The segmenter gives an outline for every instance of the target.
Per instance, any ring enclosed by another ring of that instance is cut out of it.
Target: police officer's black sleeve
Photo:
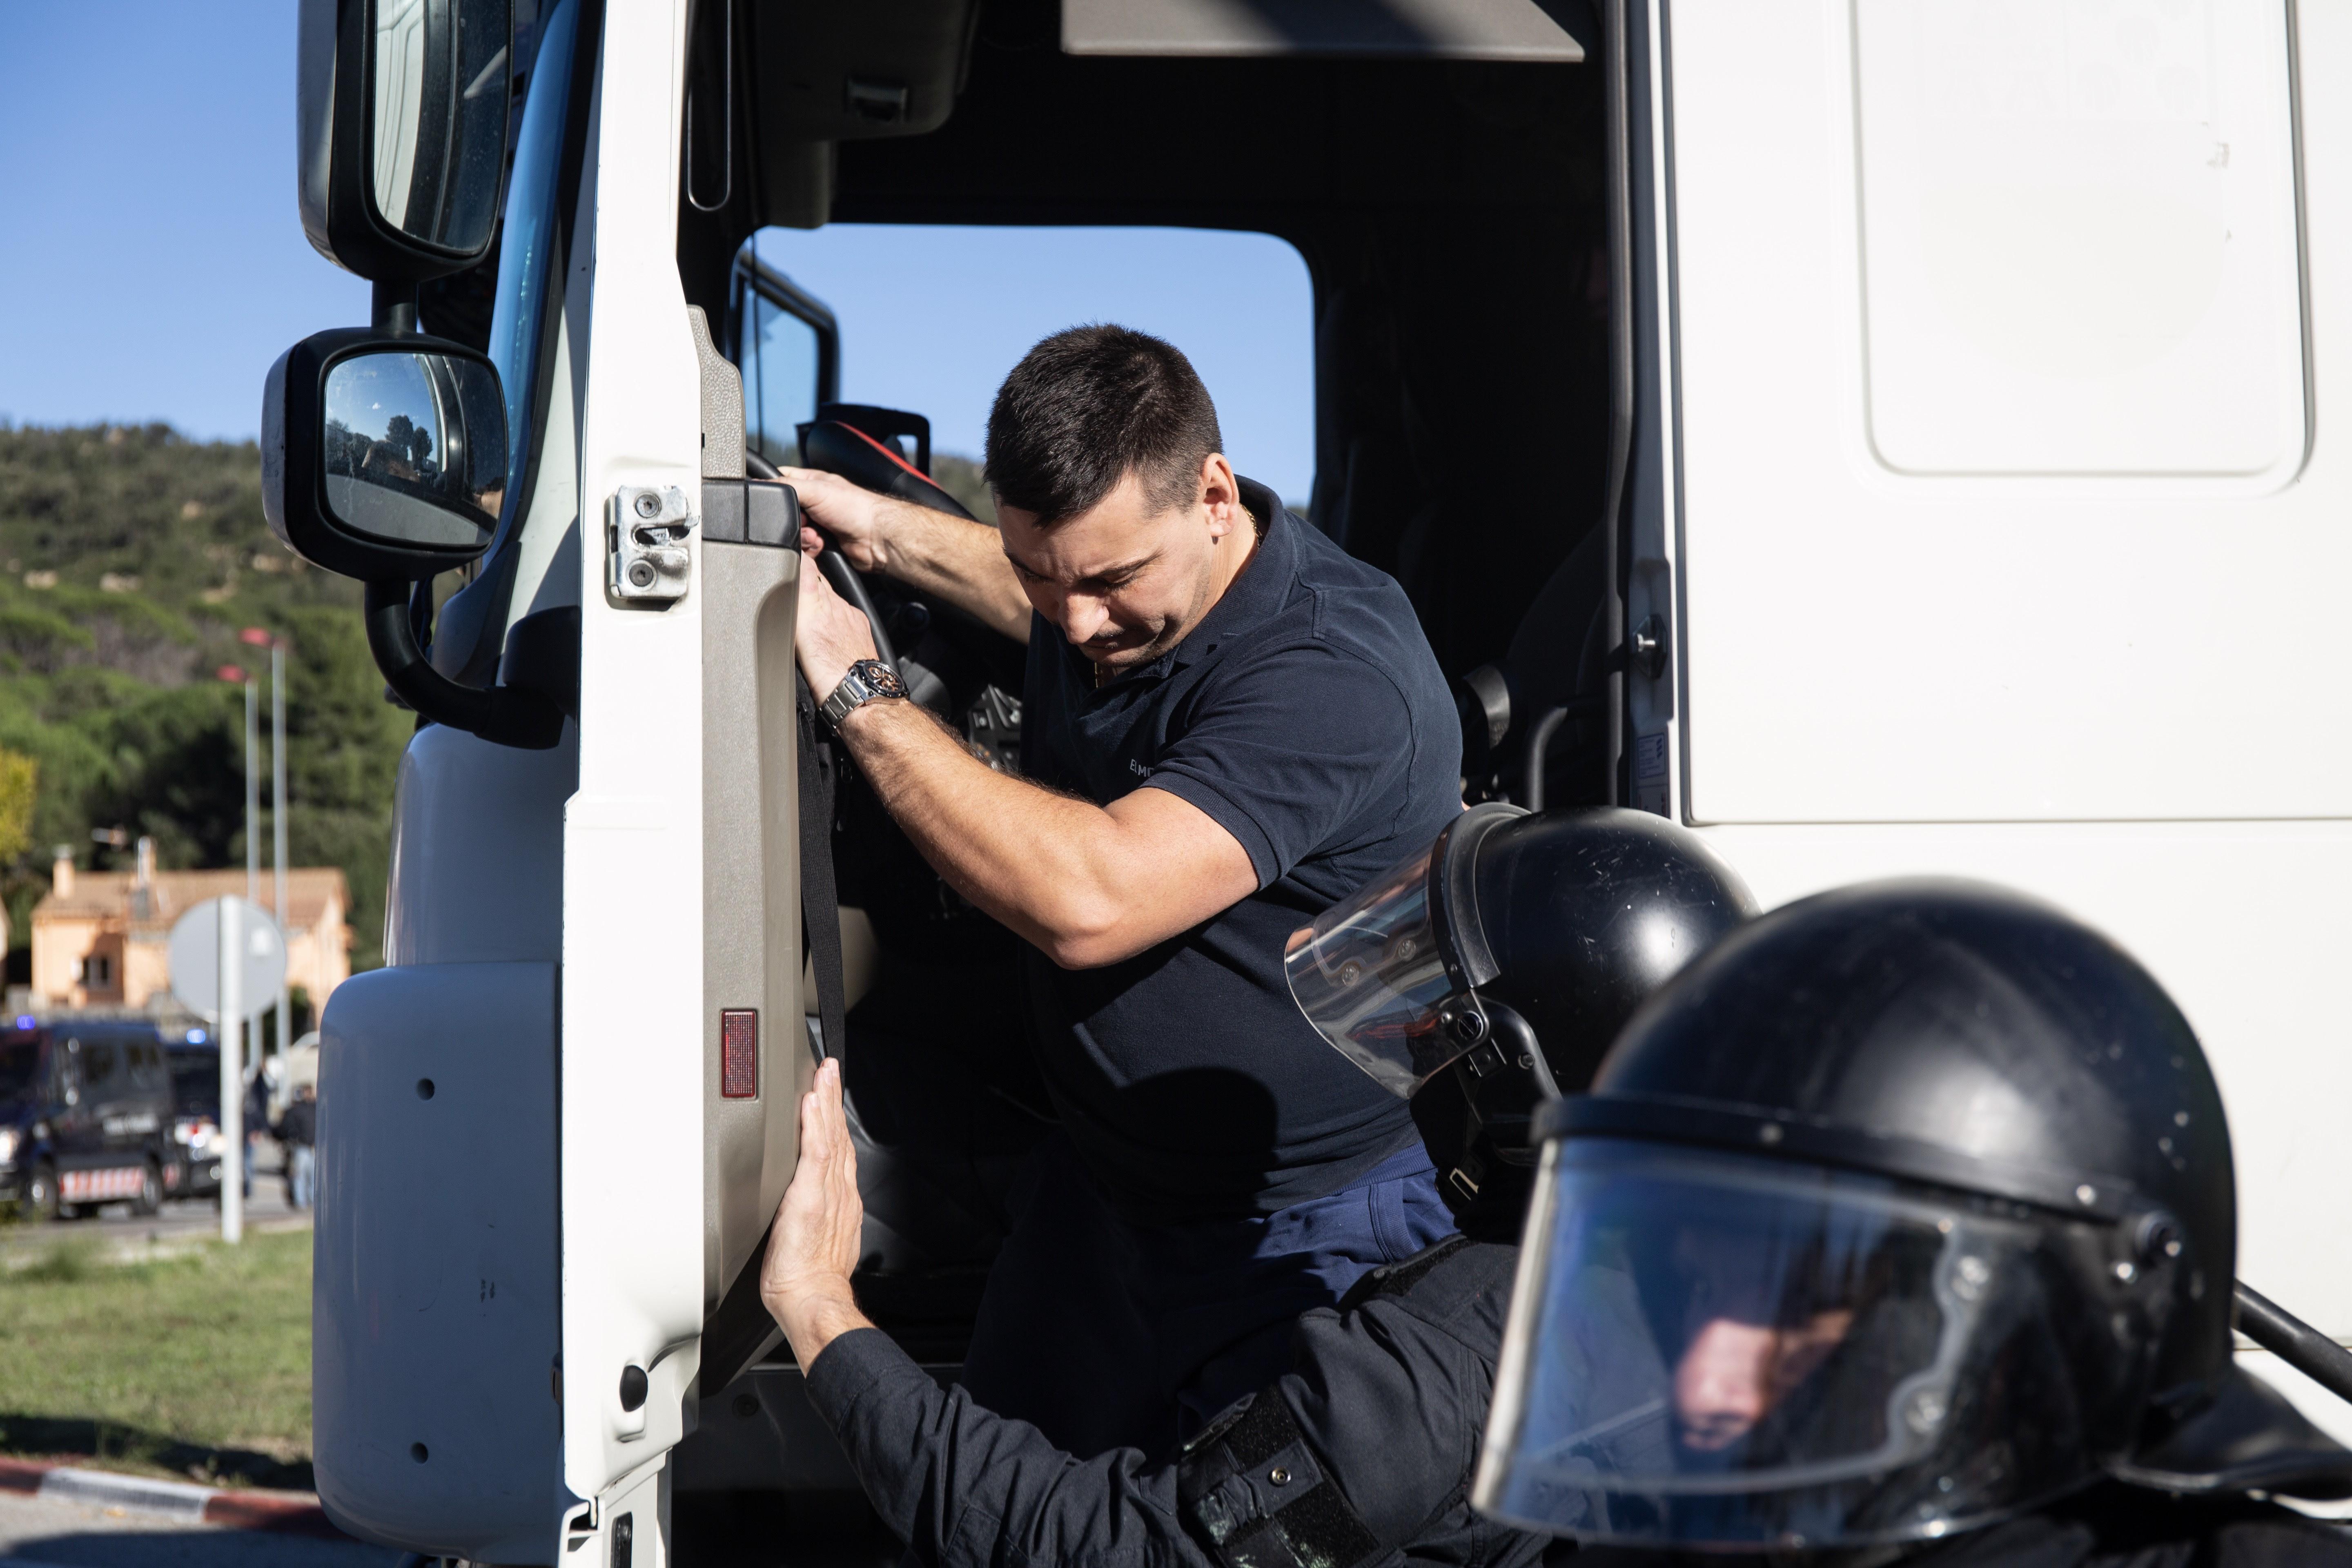
[[[942,1389],[880,1331],[864,1330],[835,1339],[816,1359],[807,1379],[811,1402],[836,1436],[881,1520],[926,1563],[940,1568],[994,1568],[1016,1564],[1169,1564],[1182,1568],[1210,1568],[1210,1561],[1176,1518],[1173,1468],[1146,1468],[1141,1454],[1129,1448],[1083,1460],[1055,1447],[1035,1427],[980,1408],[961,1388]]]
[[[1161,1563],[1212,1568],[1267,1556],[1229,1550],[1272,1529],[1334,1568],[1381,1561],[1420,1536],[1462,1498],[1487,1399],[1485,1364],[1443,1329],[1377,1300],[1344,1318],[1331,1311],[1310,1312],[1299,1325],[1297,1369],[1228,1417],[1180,1461],[1150,1465],[1133,1449],[1083,1459],[1057,1449],[1034,1427],[980,1408],[960,1389],[943,1390],[879,1331],[862,1331],[834,1341],[811,1368],[807,1390],[885,1522],[933,1568],[994,1568],[1013,1564]],[[1445,1553],[1455,1562],[1486,1556],[1474,1549]]]

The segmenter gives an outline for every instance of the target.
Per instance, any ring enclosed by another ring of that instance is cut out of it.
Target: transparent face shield
[[[1297,1005],[1330,1044],[1399,1098],[1410,1098],[1433,1075],[1475,1045],[1450,1033],[1440,1012],[1447,999],[1496,977],[1467,884],[1478,843],[1492,827],[1525,813],[1515,807],[1486,804],[1467,810],[1422,851],[1386,871],[1291,935],[1285,950],[1285,974]],[[1441,895],[1459,905],[1450,914],[1438,906]]]
[[[1408,1098],[1458,1052],[1438,1026],[1437,1007],[1454,989],[1438,949],[1427,885],[1431,851],[1426,848],[1292,934],[1286,952],[1285,971],[1295,1001],[1327,1040],[1393,1094]]]
[[[2039,1226],[1875,1178],[1794,1163],[1623,1140],[1570,1138],[1547,1145],[1475,1497],[1481,1510],[1523,1527],[1589,1540],[1693,1547],[1808,1549],[1937,1537],[2018,1511],[2090,1479],[2085,1406],[2062,1333],[2083,1306],[2055,1300]]]

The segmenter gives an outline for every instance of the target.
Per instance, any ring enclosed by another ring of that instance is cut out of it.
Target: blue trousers
[[[299,1210],[306,1210],[314,1206],[316,1162],[314,1146],[306,1144],[288,1144],[288,1197],[290,1206]]]
[[[1066,1138],[1055,1133],[1034,1155],[1013,1228],[992,1268],[980,1308],[963,1375],[966,1388],[982,1407],[1034,1424],[1060,1447],[1087,1458],[1127,1446],[1163,1458],[1236,1399],[1271,1383],[1291,1368],[1291,1325],[1306,1310],[1332,1305],[1370,1269],[1411,1257],[1454,1231],[1426,1154],[1418,1143],[1383,1163],[1357,1185],[1265,1215],[1164,1226],[1136,1226],[1113,1211]]]

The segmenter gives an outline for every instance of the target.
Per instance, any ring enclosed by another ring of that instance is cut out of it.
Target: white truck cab
[[[1004,1184],[1052,1115],[1024,1064],[1013,942],[938,882],[807,723],[793,663],[797,504],[769,475],[846,428],[921,484],[929,444],[920,415],[838,403],[847,324],[746,251],[764,226],[1145,224],[1265,231],[1298,247],[1316,286],[1316,527],[1402,583],[1463,703],[1469,799],[1640,805],[1701,828],[1770,904],[1859,878],[1937,872],[2014,884],[2100,925],[2156,971],[2212,1054],[2236,1132],[2243,1278],[2342,1341],[2352,1330],[2341,1115],[2352,1067],[2338,964],[2352,935],[2352,443],[2321,416],[2333,352],[2352,352],[2352,102],[2315,89],[2352,68],[2352,7],[2334,0],[1428,0],[1379,6],[1221,0],[304,0],[299,191],[313,243],[378,286],[373,322],[297,344],[272,372],[263,450],[272,524],[313,563],[366,581],[371,647],[419,725],[401,771],[383,966],[342,986],[323,1023],[315,1362],[318,1485],[332,1517],[362,1538],[474,1562],[659,1568],[675,1548],[675,1503],[696,1491],[850,1486],[751,1288],[761,1238],[793,1164],[795,1098],[822,1050],[849,1071],[870,1214],[860,1294],[883,1326],[948,1375],[1001,1229]],[[882,582],[851,579],[941,715],[1016,766],[1021,650]],[[2344,1414],[2294,1374],[2268,1368],[2326,1425]]]

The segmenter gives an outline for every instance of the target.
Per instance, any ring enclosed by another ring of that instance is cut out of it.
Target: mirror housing
[[[299,42],[298,182],[304,228],[315,249],[337,265],[372,281],[412,284],[463,269],[484,258],[495,236],[505,163],[513,75],[511,0],[301,0]]]
[[[497,370],[486,355],[454,342],[421,336],[391,336],[368,329],[340,329],[313,335],[292,346],[272,367],[266,384],[261,440],[264,510],[275,534],[303,559],[324,570],[373,583],[418,581],[467,564],[485,552],[496,532],[508,470],[506,405]]]

